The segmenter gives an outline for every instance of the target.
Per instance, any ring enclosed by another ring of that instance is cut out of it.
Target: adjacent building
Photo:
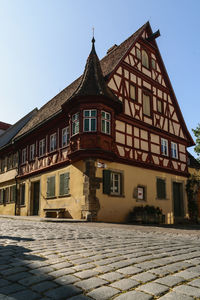
[[[155,40],[160,32],[153,33],[148,22],[120,45],[115,45],[109,49],[106,55],[100,62],[95,50],[95,41],[93,37],[91,51],[87,60],[83,75],[76,80],[38,110],[12,139],[13,146],[17,151],[19,159],[16,177],[17,195],[15,202],[16,208],[14,213],[22,215],[57,216],[77,219],[88,218],[99,221],[122,222],[126,220],[128,214],[135,206],[150,205],[161,208],[166,222],[170,224],[187,217],[187,199],[185,189],[188,174],[187,159],[187,147],[195,145],[185,123],[170,81]],[[0,205],[0,214],[14,214],[12,206],[7,203]],[[3,168],[1,176],[5,176],[7,168]],[[0,148],[0,159],[5,159]],[[1,185],[5,186],[0,179]]]

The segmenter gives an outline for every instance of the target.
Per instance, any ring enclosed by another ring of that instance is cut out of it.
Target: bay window
[[[72,118],[72,135],[78,134],[79,132],[79,113],[77,113],[73,115]]]
[[[93,132],[97,130],[97,111],[93,109],[91,110],[84,110],[83,113],[83,131],[86,132]]]
[[[102,132],[107,134],[111,134],[111,114],[107,112],[103,111],[101,113],[101,130]]]

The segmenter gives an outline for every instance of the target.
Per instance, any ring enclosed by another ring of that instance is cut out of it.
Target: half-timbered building
[[[194,143],[187,128],[155,40],[160,32],[153,33],[148,22],[121,44],[115,45],[109,49],[106,55],[100,62],[95,50],[95,39],[92,40],[92,48],[88,58],[83,75],[62,91],[40,109],[36,114],[21,130],[13,140],[19,152],[19,166],[17,180],[19,195],[17,202],[17,212],[22,215],[59,216],[78,219],[89,218],[100,221],[110,221],[123,222],[134,206],[151,205],[161,208],[167,224],[187,216],[187,199],[185,191],[185,186],[188,174],[186,149]]]

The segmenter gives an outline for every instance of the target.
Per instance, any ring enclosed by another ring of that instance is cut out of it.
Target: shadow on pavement
[[[74,296],[81,300],[90,299],[89,297],[85,297],[82,290],[72,284],[80,279],[74,280],[76,277],[70,274],[70,267],[69,270],[69,274],[64,276],[60,276],[55,272],[59,272],[59,268],[54,268],[54,264],[49,264],[49,260],[34,253],[32,254],[33,250],[29,250],[28,245],[21,245],[11,244],[10,240],[13,241],[25,242],[34,241],[33,239],[5,236],[1,236],[0,239],[0,299],[11,300],[38,300],[43,298],[60,300],[63,299],[68,299]]]

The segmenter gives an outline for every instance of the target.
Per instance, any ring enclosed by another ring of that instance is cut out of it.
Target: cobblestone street
[[[1,218],[0,223],[1,228],[0,245],[0,299],[17,299],[21,300],[44,299],[69,299],[78,300],[95,299],[102,300],[107,299],[126,300],[170,299],[181,300],[200,299],[200,232],[196,230],[181,230],[151,227],[94,223],[62,223],[30,221]]]

